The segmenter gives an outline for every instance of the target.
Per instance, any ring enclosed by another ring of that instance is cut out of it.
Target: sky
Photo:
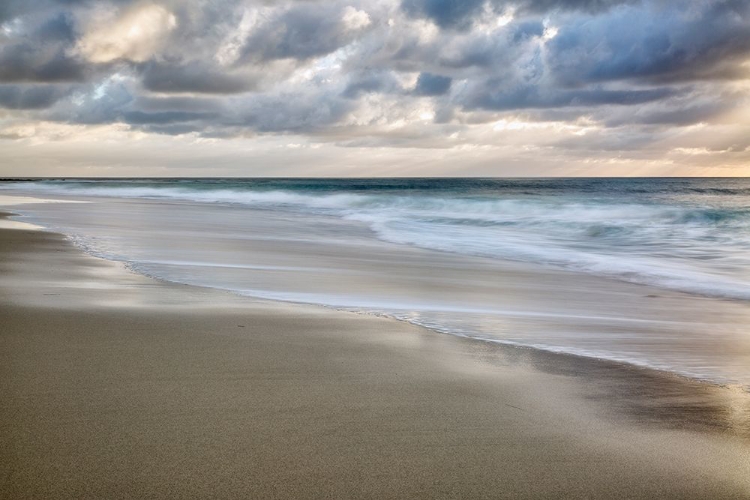
[[[750,0],[297,0],[281,1],[217,0],[0,0],[0,176],[558,176],[750,176]]]

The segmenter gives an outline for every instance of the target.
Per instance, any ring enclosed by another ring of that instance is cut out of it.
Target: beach
[[[392,318],[456,336],[637,365],[723,385],[750,388],[750,275],[750,217],[745,201],[750,194],[750,183],[739,179],[708,184],[683,181],[617,181],[399,180],[126,179],[122,180],[53,180],[0,184],[0,195],[25,202],[12,205],[17,220],[63,234],[84,253],[119,263],[137,273],[164,281],[228,291],[237,295]]]
[[[750,500],[750,0],[281,0],[0,0],[0,500],[238,499],[427,500],[523,499]]]
[[[750,494],[750,450],[747,393],[735,387],[724,387],[622,364],[492,344],[444,335],[396,320],[309,306],[251,299],[216,290],[157,281],[125,270],[122,265],[85,255],[56,233],[18,229],[0,229],[2,348],[0,459],[2,498],[452,498],[747,498]]]

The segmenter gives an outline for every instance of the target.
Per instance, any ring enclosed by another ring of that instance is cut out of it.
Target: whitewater
[[[750,301],[750,182],[744,179],[716,180],[597,180],[511,181],[473,180],[333,181],[329,180],[277,181],[213,179],[209,180],[71,181],[39,181],[15,186],[31,192],[193,201],[198,203],[233,204],[266,209],[329,215],[366,223],[378,237],[386,241],[451,252],[554,266],[693,293]]]
[[[122,262],[135,271],[166,280],[228,290],[261,298],[309,303],[394,317],[447,333],[492,341],[627,362],[723,383],[750,385],[750,183],[744,179],[346,179],[66,179],[0,183],[0,193],[88,201],[84,204],[23,206],[23,220],[64,233],[93,255]]]

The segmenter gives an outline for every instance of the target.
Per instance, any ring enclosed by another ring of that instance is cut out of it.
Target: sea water
[[[644,365],[717,381],[750,385],[750,179],[157,179],[89,180],[72,179],[4,183],[0,189],[20,194],[86,200],[89,204],[40,205],[21,210],[31,221],[65,233],[92,254],[124,262],[138,272],[168,280],[225,289],[262,298],[311,303],[390,316],[448,333]]]

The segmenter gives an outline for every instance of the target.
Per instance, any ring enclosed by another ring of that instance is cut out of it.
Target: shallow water
[[[31,221],[67,234],[90,253],[126,263],[136,271],[169,280],[225,289],[258,297],[310,303],[391,316],[448,333],[634,363],[724,383],[750,384],[750,182],[743,180],[543,180],[539,181],[431,180],[264,181],[210,180],[158,181],[154,180],[10,183],[1,189],[22,194],[92,201],[87,204],[15,206]]]

